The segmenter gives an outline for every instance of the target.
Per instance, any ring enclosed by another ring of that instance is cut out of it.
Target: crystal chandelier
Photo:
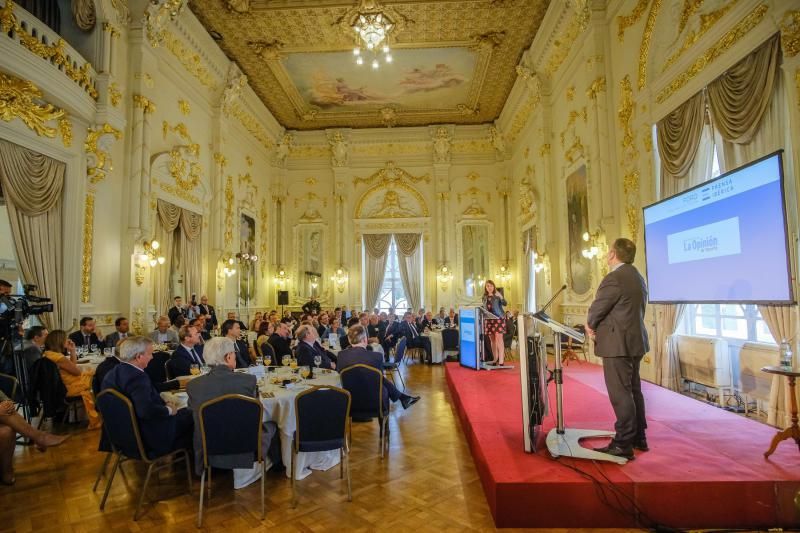
[[[374,70],[380,67],[379,55],[381,51],[384,63],[392,63],[392,57],[388,43],[388,38],[395,25],[378,4],[370,0],[362,0],[359,10],[352,26],[356,36],[356,45],[353,51],[357,65],[364,65],[364,55],[371,53],[372,57],[371,66]],[[362,48],[366,49],[365,53]]]

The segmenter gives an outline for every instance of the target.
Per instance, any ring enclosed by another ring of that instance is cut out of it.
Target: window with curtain
[[[377,306],[378,310],[388,312],[391,307],[398,313],[407,309],[409,305],[407,299],[402,283],[398,259],[397,245],[393,237],[389,246],[385,275],[381,288]]]

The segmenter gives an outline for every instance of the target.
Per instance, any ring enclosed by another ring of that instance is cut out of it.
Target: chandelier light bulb
[[[587,242],[589,241],[589,237],[590,237],[588,232],[584,232],[582,236],[582,239]]]
[[[361,56],[357,57],[356,62],[357,65],[361,65],[363,64],[363,60]]]
[[[390,52],[390,49],[388,45],[384,45],[383,47],[383,51],[386,55],[387,54]]]
[[[151,247],[153,250],[157,250],[160,246],[160,244],[157,240],[153,240],[151,243]]]
[[[387,54],[385,57],[385,61],[388,63],[390,63],[394,60],[393,59],[391,54]]]
[[[375,47],[374,46],[372,42],[368,42],[367,44],[367,48],[370,50],[371,50]]]
[[[149,263],[151,267],[155,267],[157,263],[157,260],[155,259],[151,259],[149,262]]]
[[[372,67],[373,69],[377,69],[379,68],[379,64],[376,58],[372,62]]]
[[[161,256],[160,255],[157,259],[158,264],[163,265],[165,262],[165,257]]]
[[[359,56],[361,51],[359,47],[355,47],[353,50],[353,54],[356,56]]]

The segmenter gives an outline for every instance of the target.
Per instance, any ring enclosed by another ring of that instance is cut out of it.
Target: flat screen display
[[[794,301],[790,275],[783,187],[782,152],[777,152],[643,209],[644,233],[649,299],[653,303],[707,302],[712,303],[789,303]]]

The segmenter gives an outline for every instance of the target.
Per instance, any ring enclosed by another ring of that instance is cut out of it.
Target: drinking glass
[[[317,368],[319,368],[321,364],[322,360],[321,356],[320,355],[316,355],[315,357],[314,355],[314,363]]]
[[[295,369],[298,367],[298,363],[296,359],[294,358],[293,357],[290,361],[290,367],[294,369]]]
[[[90,352],[96,352],[97,350],[97,344],[91,344],[90,347]]]
[[[272,362],[271,356],[268,354],[263,357],[263,364],[266,366],[270,366]]]
[[[282,365],[285,366],[289,366],[290,363],[292,358],[291,359],[291,355],[287,354],[282,356]]]
[[[256,362],[257,366],[263,366],[264,362],[264,360],[263,356],[260,356],[260,355],[256,357]]]
[[[310,368],[307,366],[303,366],[302,368],[301,366],[300,374],[303,379],[307,379],[309,377],[310,373]]]
[[[191,375],[198,375],[200,374],[200,370],[199,365],[195,364],[193,364],[192,366],[191,364],[190,371]]]

